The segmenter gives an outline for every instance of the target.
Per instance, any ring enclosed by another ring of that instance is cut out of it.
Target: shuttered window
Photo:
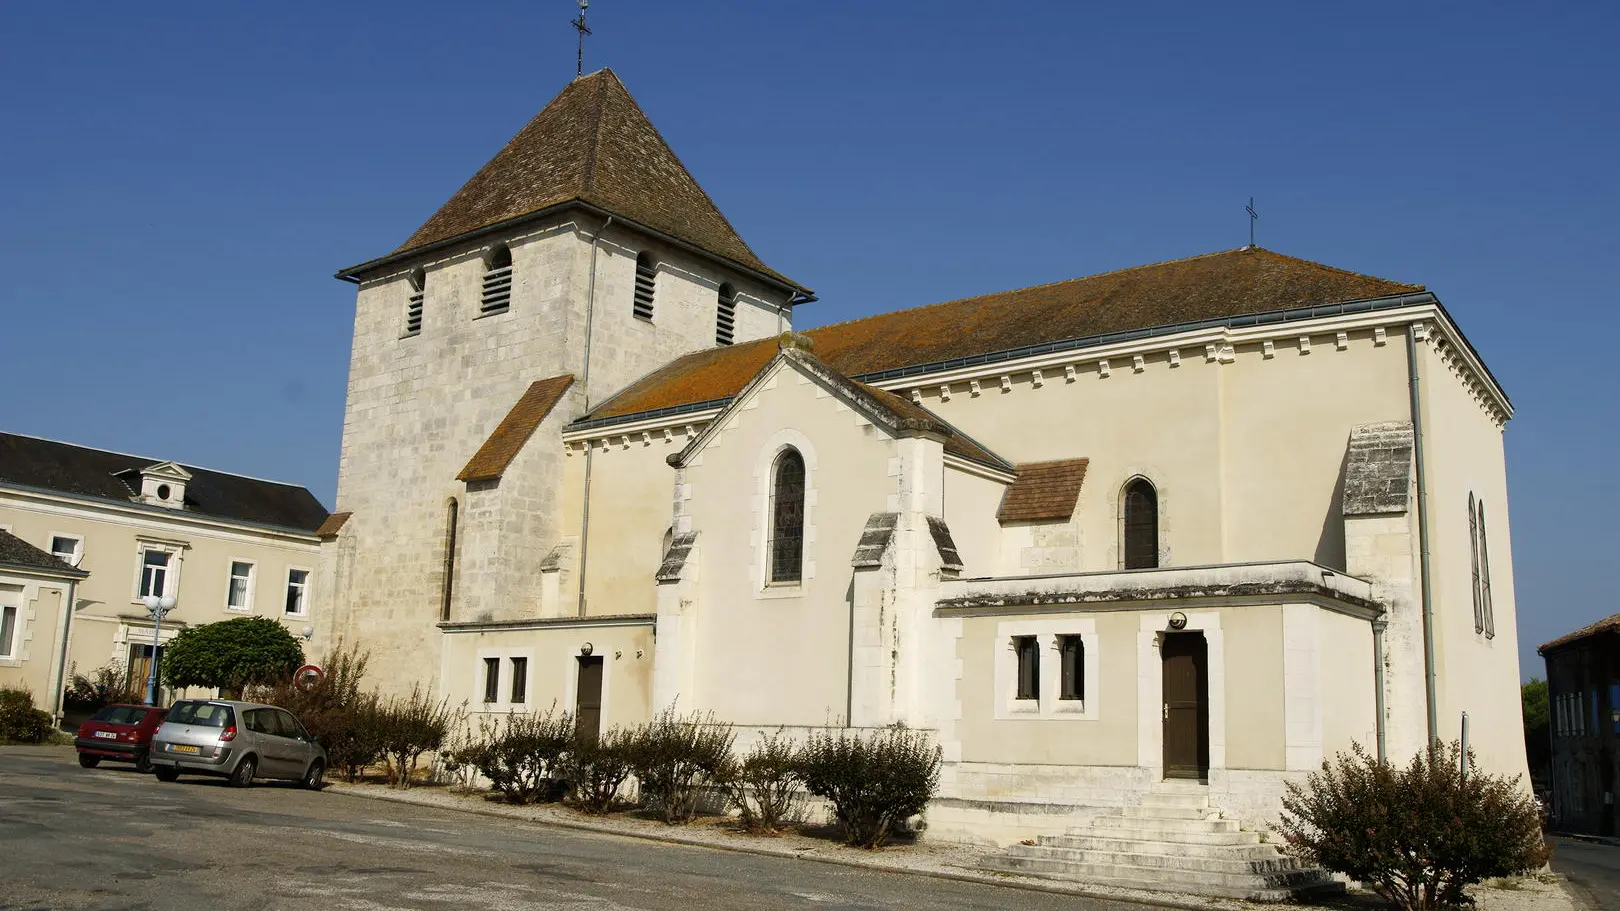
[[[722,346],[732,345],[735,337],[735,322],[736,300],[735,290],[728,284],[721,284],[718,293],[716,324],[716,344]]]
[[[420,333],[422,326],[425,296],[425,272],[419,269],[414,271],[409,278],[410,293],[408,294],[405,321],[405,336],[414,336]]]
[[[1159,564],[1157,508],[1157,496],[1153,485],[1145,479],[1139,478],[1129,484],[1124,494],[1123,543],[1125,569],[1156,568]]]
[[[1017,683],[1016,698],[1022,700],[1034,700],[1039,698],[1040,678],[1040,660],[1038,640],[1036,636],[1019,636],[1013,638],[1013,647],[1017,657]]]
[[[770,571],[769,581],[773,583],[802,581],[804,524],[805,478],[805,466],[801,455],[797,450],[788,448],[777,458],[773,478]]]
[[[653,319],[656,284],[656,265],[650,253],[643,253],[637,256],[633,302],[633,312],[635,317],[649,321]]]
[[[441,621],[451,620],[458,530],[458,501],[452,497],[447,504],[447,521],[443,562],[443,580],[441,594]]]
[[[1084,644],[1080,635],[1064,635],[1058,637],[1060,664],[1060,687],[1059,698],[1065,700],[1081,700],[1085,699],[1084,686]]]
[[[488,315],[503,312],[509,308],[511,295],[513,274],[512,259],[509,249],[503,246],[496,249],[489,256],[486,271],[483,276],[480,315]]]
[[[1477,503],[1478,564],[1479,585],[1482,622],[1482,631],[1487,638],[1494,638],[1495,633],[1488,550],[1488,538],[1483,500]]]
[[[1468,499],[1468,523],[1470,539],[1471,566],[1472,578],[1471,587],[1474,618],[1474,626],[1476,633],[1482,633],[1484,629],[1484,620],[1481,581],[1480,538],[1475,496],[1470,492]]]

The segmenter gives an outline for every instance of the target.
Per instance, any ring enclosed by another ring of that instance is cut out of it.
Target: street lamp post
[[[158,694],[158,653],[161,624],[167,613],[175,607],[176,599],[172,596],[147,595],[141,599],[154,621],[154,632],[146,701],[147,705],[156,706]]]

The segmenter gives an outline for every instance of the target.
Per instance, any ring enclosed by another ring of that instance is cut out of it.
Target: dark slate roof
[[[84,577],[89,574],[84,571],[73,567],[53,555],[35,547],[7,532],[0,530],[0,566],[24,567],[54,573],[66,577]]]
[[[550,413],[575,379],[570,373],[533,382],[457,476],[461,481],[485,481],[499,479],[533,433]]]
[[[891,312],[807,331],[817,357],[844,375],[863,380],[881,372],[1102,335],[1419,292],[1422,286],[1375,278],[1257,248],[1244,248],[1120,270],[1051,284]],[[616,394],[581,420],[590,421],[727,399],[742,389],[776,353],[776,339],[761,340],[706,350],[680,357]]]
[[[1073,515],[1089,462],[1087,458],[1017,464],[1015,482],[1005,490],[998,512],[998,520],[1002,523],[1068,521]]]
[[[165,460],[135,456],[0,431],[0,484],[21,485],[127,504],[140,490],[140,470]],[[193,476],[186,486],[185,511],[215,518],[284,527],[312,533],[329,517],[326,509],[303,487],[219,472],[189,465],[181,466]]]
[[[690,244],[737,265],[803,291],[803,287],[769,268],[757,257],[690,174],[612,70],[605,69],[573,80],[392,255],[396,255],[569,202],[584,202]]]
[[[1538,654],[1545,656],[1550,651],[1600,634],[1612,632],[1620,632],[1620,614],[1613,614],[1589,625],[1543,644],[1538,649]]]

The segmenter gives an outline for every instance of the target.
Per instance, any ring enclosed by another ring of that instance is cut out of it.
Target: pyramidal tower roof
[[[743,240],[680,161],[614,72],[607,68],[573,80],[388,258],[569,202],[584,202],[802,291],[801,286],[766,266]]]

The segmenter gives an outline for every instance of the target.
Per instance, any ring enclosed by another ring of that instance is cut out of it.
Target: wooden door
[[[1207,779],[1209,765],[1207,645],[1202,633],[1166,633],[1161,648],[1163,683],[1163,751],[1165,778]]]
[[[600,734],[602,699],[603,673],[603,658],[599,656],[582,656],[577,659],[578,663],[575,715],[577,734],[582,738],[594,742]]]

